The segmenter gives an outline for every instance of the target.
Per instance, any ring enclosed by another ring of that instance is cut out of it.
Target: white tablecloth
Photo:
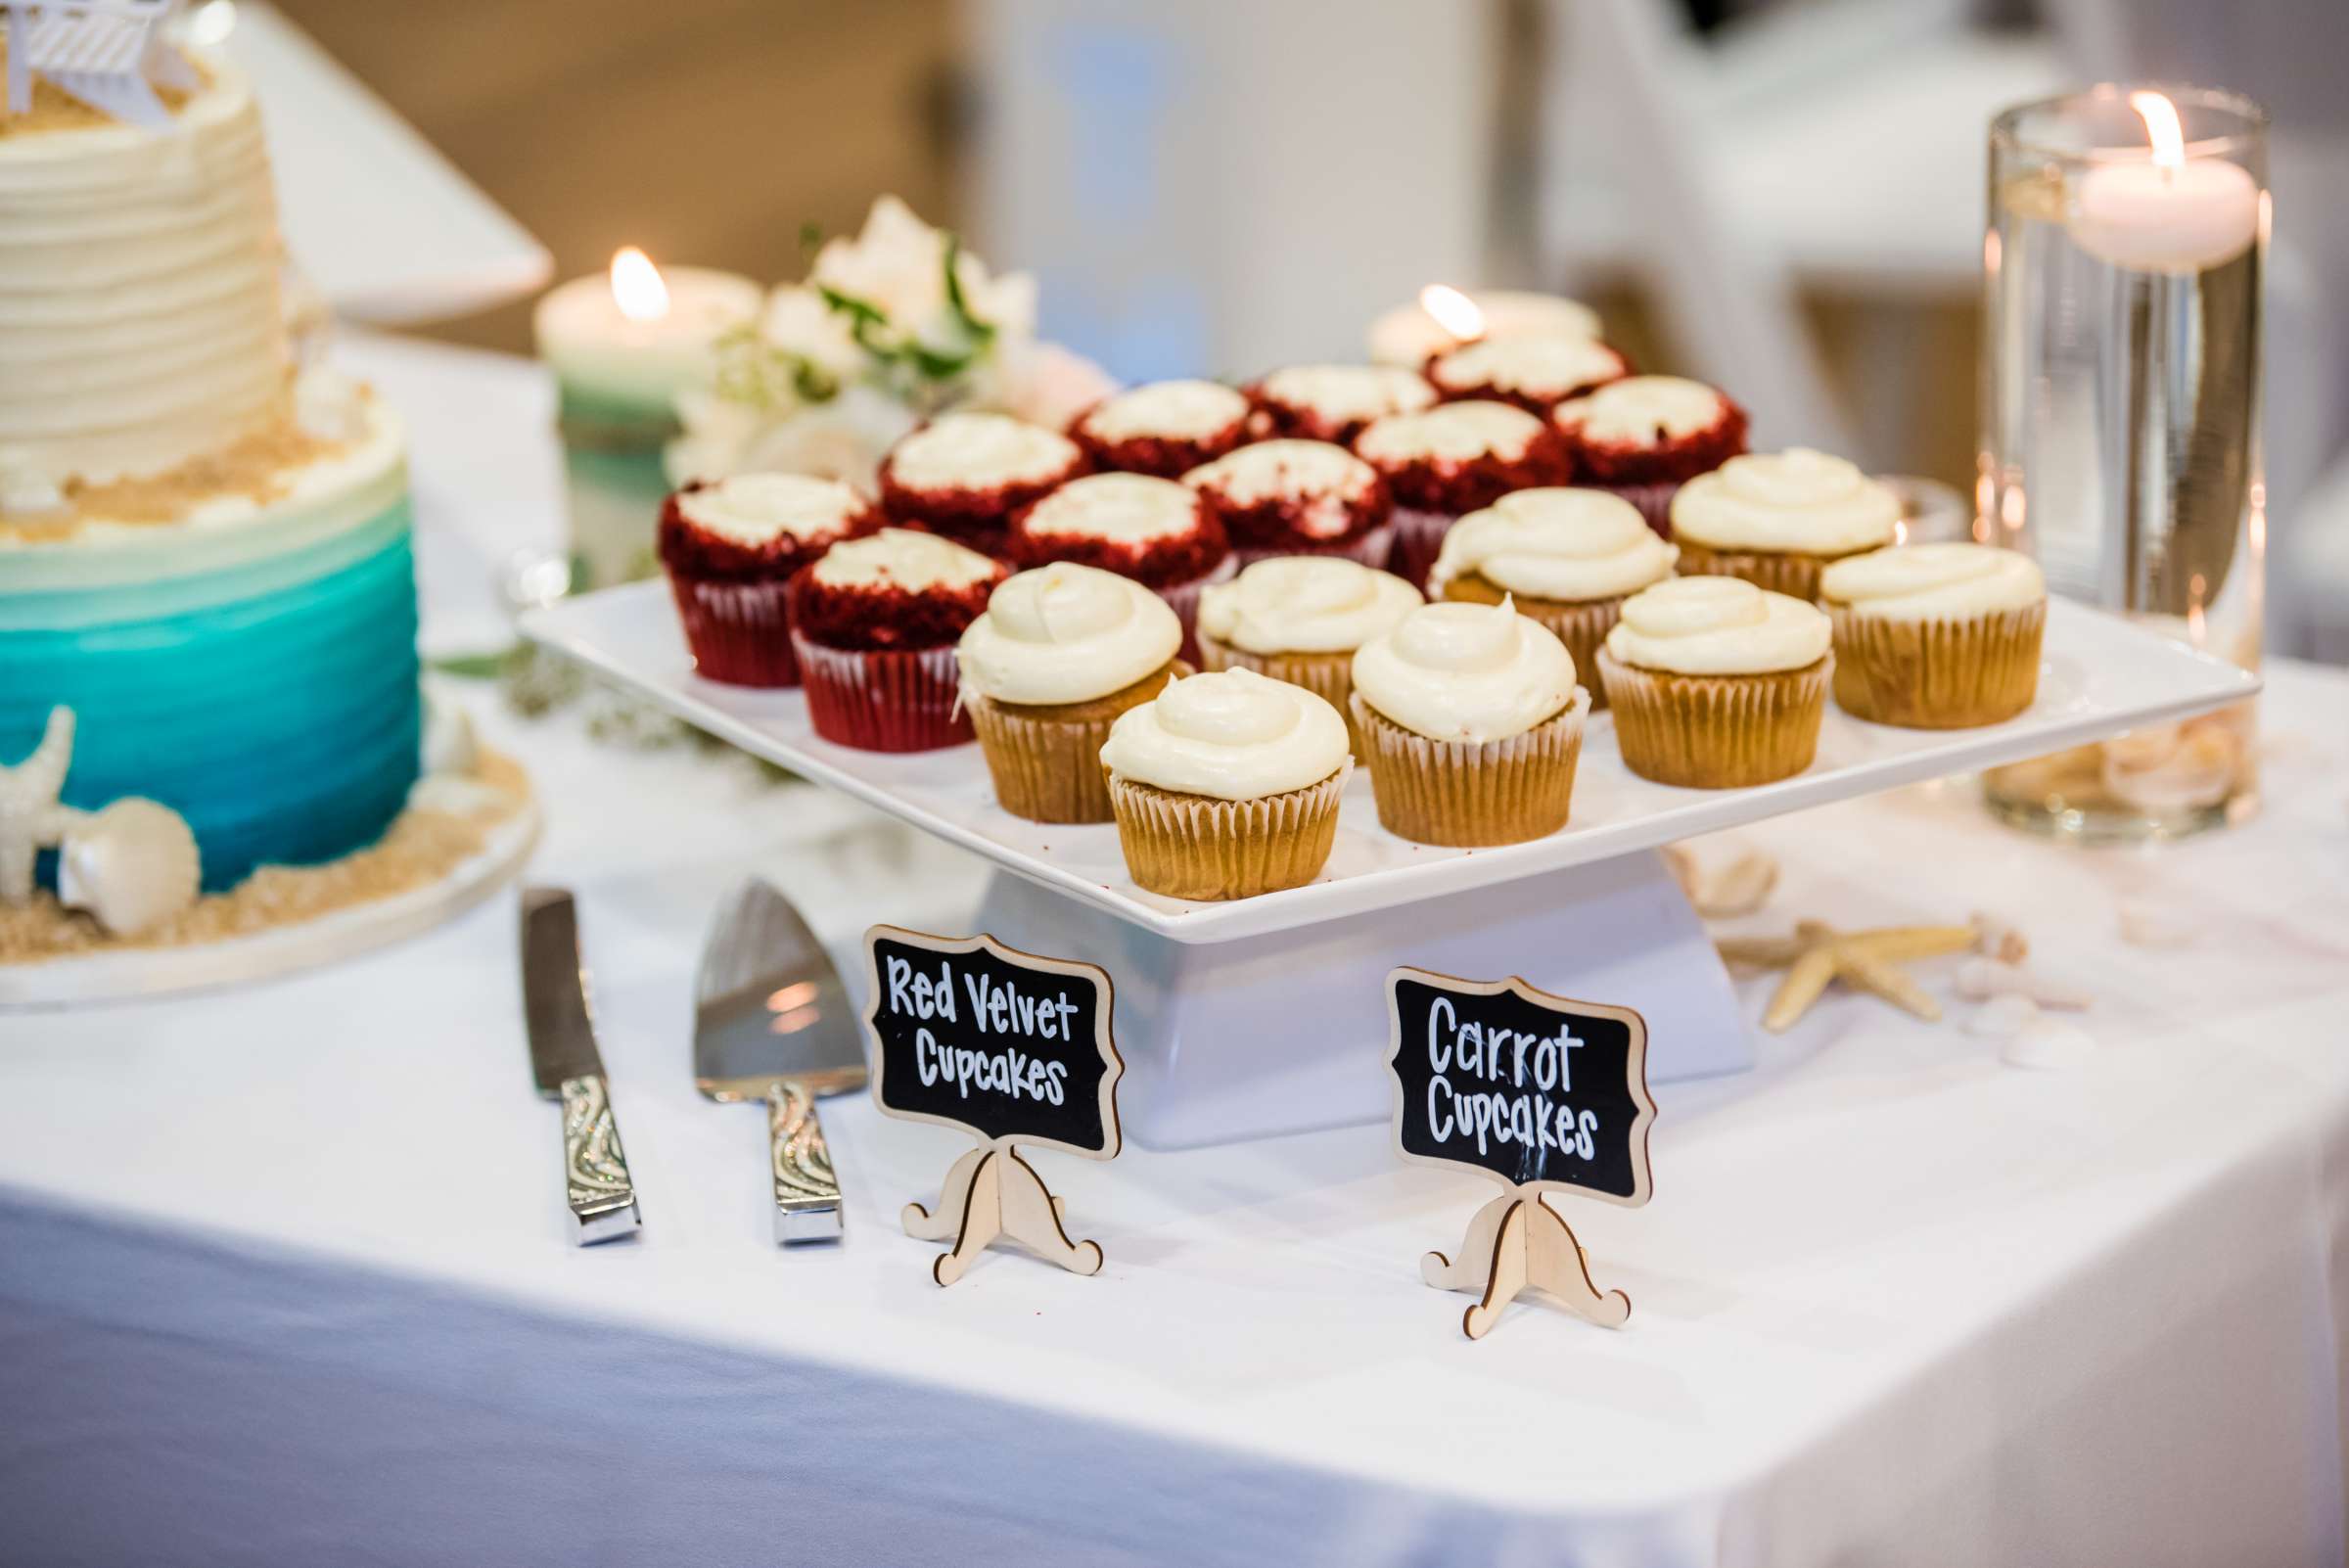
[[[226,994],[0,1021],[0,1561],[246,1563],[2338,1563],[2344,1555],[2342,1352],[2349,1347],[2349,679],[2289,666],[2273,671],[2269,811],[2249,828],[2149,854],[2065,853],[1992,827],[1956,784],[1792,817],[1746,835],[1787,862],[1766,925],[1811,915],[1853,926],[2001,910],[2025,924],[2049,972],[2094,991],[2097,1054],[2062,1073],[2004,1067],[1996,1043],[1859,997],[1833,996],[1742,1078],[1661,1088],[1653,1205],[1635,1212],[1559,1199],[1605,1285],[1635,1303],[1620,1334],[1524,1304],[1482,1343],[1459,1336],[1460,1298],[1419,1284],[1418,1255],[1454,1245],[1486,1183],[1396,1162],[1381,1126],[1099,1165],[1042,1154],[1036,1164],[1109,1262],[1087,1280],[1001,1252],[943,1292],[895,1215],[934,1188],[964,1139],[836,1100],[825,1111],[849,1197],[845,1245],[782,1254],[769,1241],[760,1116],[700,1101],[687,1075],[690,973],[710,910],[747,866],[781,880],[839,950],[876,918],[952,930],[982,884],[977,863],[806,788],[770,788],[740,761],[591,746],[569,718],[526,724],[476,699],[485,729],[531,761],[551,823],[533,874],[576,889],[606,1054],[647,1221],[641,1239],[582,1252],[566,1243],[555,1111],[529,1092],[508,896],[427,937],[345,966]],[[415,409],[437,634],[449,634],[466,581],[543,520],[553,474],[535,445],[540,389],[501,361],[371,346],[361,360]],[[2205,934],[2173,951],[2119,941],[2123,899],[2199,912]]]

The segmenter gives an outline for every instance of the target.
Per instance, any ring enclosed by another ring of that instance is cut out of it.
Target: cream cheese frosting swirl
[[[1029,534],[1046,536],[1083,536],[1135,545],[1187,534],[1200,527],[1197,496],[1180,483],[1138,474],[1114,473],[1093,475],[1071,481],[1033,505],[1020,527]]]
[[[1832,638],[1829,618],[1808,602],[1762,589],[1740,578],[1704,576],[1667,579],[1629,598],[1605,643],[1606,653],[1627,666],[1682,674],[1753,674],[1806,669],[1826,655]]]
[[[1082,433],[1106,443],[1152,437],[1198,439],[1218,435],[1243,420],[1249,411],[1245,396],[1231,388],[1202,380],[1179,380],[1149,384],[1110,396],[1082,418]]]
[[[1627,364],[1620,352],[1585,334],[1550,334],[1484,339],[1436,357],[1429,366],[1427,380],[1450,392],[1488,387],[1523,397],[1553,400],[1623,376]]]
[[[957,647],[962,682],[987,698],[1025,706],[1087,702],[1114,693],[1156,672],[1174,658],[1183,634],[1175,613],[1153,590],[1111,573],[1074,563],[1057,563],[1012,576],[992,591],[987,610],[968,626]]]
[[[814,579],[834,588],[862,588],[896,586],[914,593],[931,587],[961,588],[988,580],[1000,569],[991,558],[937,535],[898,529],[883,529],[876,533],[835,544],[808,569]]]
[[[752,547],[764,545],[785,534],[804,541],[840,532],[866,510],[868,503],[858,491],[845,483],[797,474],[752,473],[733,476],[685,493],[678,498],[678,514],[687,522],[730,541]]]
[[[911,489],[983,488],[1000,484],[1031,484],[1054,478],[1079,461],[1081,454],[1076,444],[1056,432],[1001,414],[966,412],[946,414],[901,439],[889,453],[890,476],[898,484]]]
[[[1719,392],[1706,384],[1679,377],[1643,375],[1613,382],[1583,397],[1560,403],[1552,416],[1560,427],[1576,430],[1584,438],[1599,442],[1648,445],[1663,439],[1676,439],[1709,430],[1722,418],[1727,404]]]
[[[1541,436],[1543,427],[1537,418],[1512,405],[1488,399],[1441,404],[1425,410],[1389,415],[1370,424],[1355,443],[1358,454],[1375,464],[1397,464],[1419,460],[1468,462],[1491,455],[1510,460],[1522,455]]]
[[[1248,566],[1230,582],[1211,585],[1202,592],[1198,617],[1199,630],[1220,643],[1254,654],[1351,652],[1394,625],[1423,602],[1418,591],[1400,577],[1339,557],[1292,556],[1267,559]]]
[[[1968,542],[1935,542],[1886,548],[1833,563],[1822,574],[1821,596],[1862,616],[1904,621],[1954,620],[2030,608],[2046,598],[2044,576],[2036,562],[2016,552]]]
[[[1574,661],[1560,640],[1544,626],[1516,613],[1513,606],[1449,602],[1427,605],[1413,612],[1390,632],[1365,644],[1354,657],[1353,688],[1371,709],[1403,727],[1435,740],[1475,745],[1520,736],[1572,704],[1578,689]]]
[[[1318,440],[1282,438],[1254,442],[1187,472],[1181,483],[1196,489],[1213,489],[1234,505],[1246,507],[1268,501],[1309,496],[1333,496],[1341,513],[1346,502],[1361,499],[1378,481],[1374,468],[1342,446]]]
[[[1898,495],[1844,459],[1809,448],[1794,448],[1780,453],[1740,455],[1683,484],[1671,503],[1671,518],[1676,535],[1712,548],[1788,551],[1833,556],[1891,544],[1901,513]]]
[[[1366,422],[1389,414],[1423,409],[1437,400],[1433,388],[1414,370],[1383,365],[1308,365],[1283,368],[1267,374],[1258,386],[1264,396],[1289,406],[1309,409],[1335,423]]]
[[[1259,799],[1317,785],[1347,764],[1351,753],[1348,732],[1334,706],[1310,691],[1240,669],[1171,681],[1157,698],[1118,716],[1099,758],[1116,777],[1179,793],[1234,801]]]
[[[1433,590],[1441,596],[1443,585],[1471,572],[1507,592],[1554,601],[1589,602],[1630,594],[1671,575],[1679,550],[1656,535],[1634,505],[1607,491],[1554,485],[1515,491],[1459,520],[1445,537],[1430,579]]]

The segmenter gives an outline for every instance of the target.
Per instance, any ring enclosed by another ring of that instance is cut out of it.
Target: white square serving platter
[[[814,737],[799,691],[737,688],[697,677],[666,585],[656,580],[603,591],[530,613],[521,623],[526,635],[591,668],[699,728],[812,780],[840,790],[1046,887],[1179,943],[1217,943],[1280,931],[1570,868],[1822,804],[2048,753],[2089,740],[2207,711],[2256,694],[2259,679],[2228,663],[2113,616],[2058,600],[2049,607],[2039,699],[2026,714],[1999,725],[1960,731],[1910,730],[1859,722],[1829,705],[1815,763],[1800,776],[1753,789],[1706,791],[1662,786],[1633,776],[1619,759],[1611,715],[1597,714],[1587,732],[1567,828],[1532,843],[1470,851],[1412,845],[1379,826],[1367,774],[1358,767],[1346,795],[1334,850],[1321,877],[1308,886],[1230,902],[1188,902],[1142,892],[1128,877],[1114,825],[1050,826],[1025,821],[997,807],[976,744],[913,756],[860,752]]]

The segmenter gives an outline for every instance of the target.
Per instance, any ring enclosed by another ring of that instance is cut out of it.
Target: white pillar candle
[[[1558,296],[1523,291],[1482,291],[1467,293],[1439,284],[1422,289],[1418,300],[1384,312],[1369,326],[1368,348],[1373,362],[1417,369],[1432,355],[1470,341],[1541,334],[1569,334],[1596,339],[1601,329],[1596,313],[1579,301]]]
[[[2067,222],[2074,239],[2093,254],[2115,265],[2140,271],[2191,272],[2218,266],[2248,250],[2258,232],[2260,196],[2256,181],[2245,168],[2220,158],[2187,158],[2176,107],[2159,92],[2131,92],[2130,103],[2146,121],[2151,153],[2145,161],[2103,162],[2090,169],[2079,182]]]
[[[538,354],[554,370],[566,392],[632,408],[668,412],[677,391],[712,380],[715,367],[714,345],[723,335],[757,319],[765,293],[755,280],[732,273],[693,267],[656,268],[642,252],[629,247],[616,255],[610,272],[571,280],[542,297],[533,315]]]

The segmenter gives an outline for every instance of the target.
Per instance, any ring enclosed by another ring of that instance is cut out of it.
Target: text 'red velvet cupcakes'
[[[806,691],[810,720],[818,736],[837,743],[871,751],[914,752],[953,745],[973,738],[970,720],[956,710],[956,643],[1007,573],[1001,562],[942,537],[898,529],[887,529],[837,545],[793,577],[790,589],[791,635]]]
[[[1571,457],[1576,484],[1607,489],[1637,506],[1650,526],[1669,538],[1671,502],[1681,484],[1746,451],[1747,414],[1727,394],[1702,383],[1669,376],[1635,376],[1610,383],[1590,393],[1559,404],[1550,417]]]
[[[1510,403],[1538,415],[1546,415],[1559,403],[1629,376],[1630,363],[1621,352],[1596,340],[1576,335],[1548,334],[1483,340],[1432,356],[1425,373],[1430,384],[1447,400],[1487,399]]]
[[[1140,474],[1096,474],[1070,483],[1021,513],[1013,522],[1011,557],[1024,568],[1062,560],[1094,567],[1134,580],[1156,591],[1175,612],[1183,627],[1185,658],[1195,659],[1192,642],[1200,591],[1206,584],[1225,580],[1238,569],[1223,528],[1196,493],[1179,484]]]
[[[948,413],[901,439],[886,456],[879,471],[881,505],[892,523],[940,534],[991,554],[1004,550],[1010,516],[1089,467],[1078,445],[1059,433],[998,413]]]
[[[1349,445],[1371,421],[1390,415],[1427,408],[1437,400],[1436,391],[1416,370],[1389,365],[1306,365],[1274,370],[1246,390],[1256,410],[1251,427],[1260,437],[1304,438]]]
[[[1388,568],[1417,586],[1422,585],[1447,530],[1459,516],[1489,506],[1501,495],[1519,489],[1565,483],[1570,466],[1559,440],[1541,419],[1507,403],[1480,400],[1446,403],[1421,411],[1387,416],[1370,424],[1355,441],[1355,451],[1381,473],[1394,497],[1394,535]]]
[[[1092,406],[1071,424],[1070,435],[1092,461],[1101,468],[1172,480],[1233,449],[1248,438],[1249,400],[1231,388],[1208,381],[1180,380],[1144,385],[1113,395]]]
[[[878,530],[882,516],[860,492],[841,482],[785,474],[746,474],[712,483],[694,483],[666,499],[658,526],[657,545],[699,673],[709,679],[746,686],[776,687],[798,684],[800,676],[788,630],[787,587],[792,576],[838,541]]]
[[[1343,447],[1325,441],[1285,438],[1255,442],[1190,472],[1182,482],[1199,495],[1229,537],[1242,565],[1272,556],[1298,554],[1340,555],[1375,568],[1386,565],[1391,535],[1392,496],[1375,469]]]

